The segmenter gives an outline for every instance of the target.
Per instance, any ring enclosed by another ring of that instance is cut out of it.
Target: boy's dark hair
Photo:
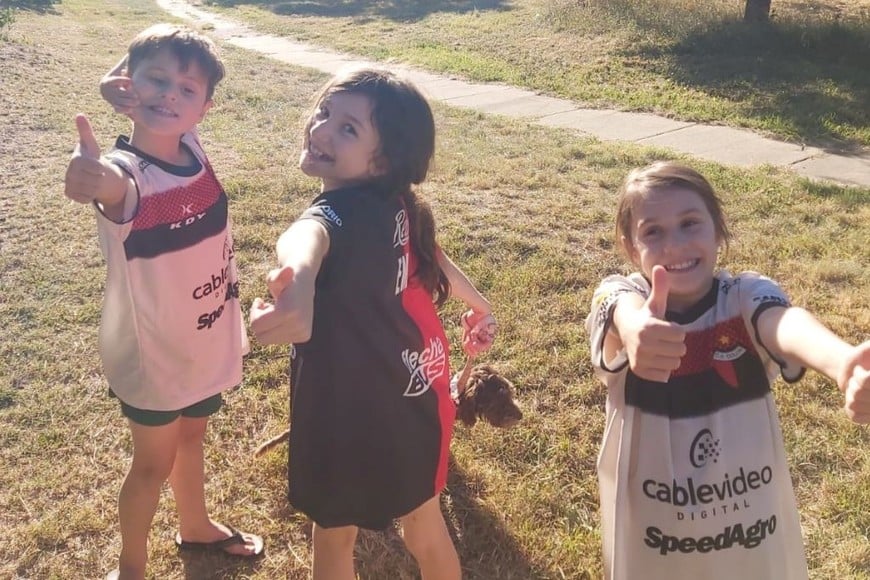
[[[207,100],[212,98],[215,88],[225,75],[225,69],[220,59],[216,45],[206,36],[186,27],[169,24],[156,24],[138,34],[132,41],[128,48],[127,67],[130,76],[141,61],[162,50],[169,50],[178,60],[183,71],[187,69],[191,62],[195,62],[207,78]]]
[[[316,99],[316,108],[332,94],[351,93],[367,96],[372,106],[371,121],[379,135],[378,161],[383,164],[385,172],[373,180],[372,185],[385,196],[400,195],[404,200],[410,222],[411,243],[418,260],[417,272],[413,273],[433,296],[438,307],[449,297],[449,282],[438,265],[434,217],[428,204],[418,198],[411,187],[425,180],[435,149],[435,127],[433,114],[426,99],[413,84],[389,71],[372,68],[358,68],[341,73],[327,83]],[[304,145],[307,146],[311,128],[315,120],[313,114],[306,125],[304,133]]]

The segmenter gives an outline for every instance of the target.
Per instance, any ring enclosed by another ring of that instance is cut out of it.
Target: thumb
[[[79,142],[78,151],[81,156],[97,159],[100,157],[101,151],[87,116],[83,114],[78,114],[75,120],[79,138]]]
[[[267,285],[271,294],[273,299],[277,299],[280,294],[293,282],[295,273],[291,266],[285,266],[280,268],[271,270],[267,276]]]
[[[646,302],[646,306],[655,318],[664,319],[667,307],[667,303],[670,286],[669,276],[666,270],[663,266],[654,266],[651,275],[651,288],[649,297]]]
[[[842,362],[840,370],[837,379],[838,385],[841,391],[845,392],[848,384],[854,373],[862,369],[870,369],[870,339],[856,346],[850,351]]]

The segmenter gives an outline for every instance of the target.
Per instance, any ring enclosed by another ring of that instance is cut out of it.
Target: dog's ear
[[[476,405],[474,399],[463,394],[460,398],[457,410],[457,416],[465,425],[470,427],[474,426],[477,420]]]

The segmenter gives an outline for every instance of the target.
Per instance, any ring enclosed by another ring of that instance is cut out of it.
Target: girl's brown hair
[[[367,96],[372,106],[372,122],[378,133],[380,143],[377,155],[385,167],[384,173],[374,178],[371,184],[379,194],[388,197],[401,195],[407,211],[410,225],[411,244],[417,258],[417,271],[412,273],[432,295],[437,306],[443,304],[449,296],[450,289],[449,282],[438,264],[434,217],[428,204],[417,196],[412,187],[423,182],[427,174],[435,148],[435,126],[431,108],[423,95],[409,82],[388,71],[370,68],[360,68],[338,75],[323,88],[316,101],[316,107],[330,95],[338,93],[352,93]],[[316,118],[312,115],[305,127],[303,147],[307,147],[311,128]]]
[[[727,249],[731,235],[726,223],[720,200],[712,186],[703,176],[692,168],[671,162],[661,161],[642,168],[632,170],[624,181],[619,193],[616,221],[616,240],[618,245],[624,248],[623,239],[631,241],[632,237],[633,210],[644,200],[651,191],[669,188],[682,188],[694,192],[701,198],[712,218],[718,239]]]

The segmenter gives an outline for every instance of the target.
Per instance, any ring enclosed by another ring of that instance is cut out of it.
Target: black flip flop
[[[220,552],[228,556],[245,558],[258,556],[262,554],[264,549],[264,542],[262,538],[254,534],[244,533],[240,532],[229,526],[226,526],[232,535],[224,539],[211,542],[200,542],[186,541],[181,538],[180,533],[176,533],[175,542],[179,550],[205,552]],[[253,552],[246,554],[241,554],[227,551],[227,548],[236,545],[246,545],[249,541],[253,547]]]

